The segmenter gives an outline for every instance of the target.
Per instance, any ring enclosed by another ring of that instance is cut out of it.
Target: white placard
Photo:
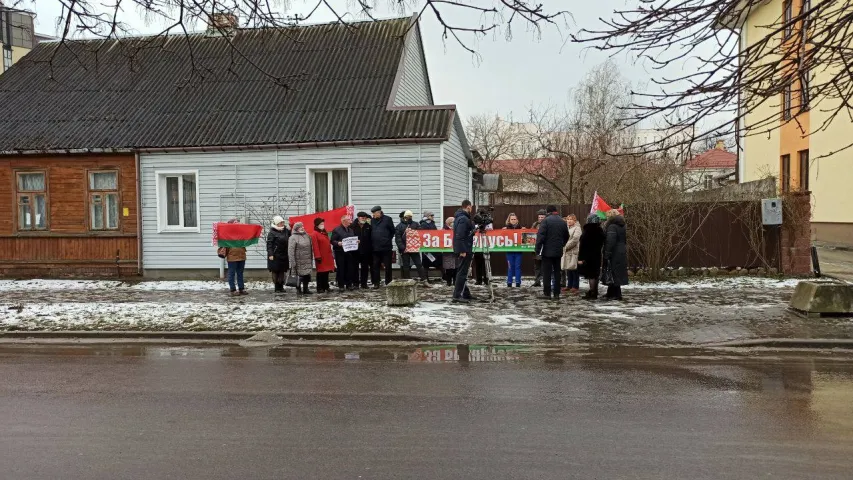
[[[350,252],[358,250],[358,237],[350,237],[342,239],[341,241],[344,252]]]

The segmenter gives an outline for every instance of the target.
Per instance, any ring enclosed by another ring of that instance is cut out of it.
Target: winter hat
[[[537,211],[537,215],[547,215],[547,212],[543,209],[541,209]]]
[[[423,212],[423,216],[426,217],[434,216],[434,213],[432,211],[428,211],[428,210]]]
[[[403,218],[404,217],[413,217],[413,213],[411,210],[407,210],[402,213]]]
[[[369,216],[369,214],[365,212],[361,211],[363,212],[358,212],[357,215],[358,218],[368,218]]]
[[[546,208],[546,212],[549,213],[554,213],[558,212],[558,209],[556,205],[548,205]]]
[[[295,233],[304,233],[304,226],[303,222],[296,222],[293,227]]]
[[[278,226],[279,223],[283,223],[284,221],[284,219],[280,216],[277,215],[273,217],[271,224],[273,226]]]
[[[600,217],[596,214],[592,214],[588,216],[586,224],[599,224],[601,220],[600,221]]]
[[[378,206],[375,206],[371,209],[371,213],[375,213],[381,211],[382,211],[382,207],[377,205]]]
[[[314,226],[315,228],[319,226],[320,224],[325,222],[324,218],[318,217],[314,219]]]

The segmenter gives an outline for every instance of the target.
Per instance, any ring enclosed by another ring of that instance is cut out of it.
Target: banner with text
[[[482,234],[478,233],[474,235],[474,252],[483,252],[487,247],[490,252],[533,252],[535,248],[537,230],[531,229],[508,229],[506,230],[489,230]],[[430,252],[453,253],[453,230],[418,230],[420,241],[420,252]]]

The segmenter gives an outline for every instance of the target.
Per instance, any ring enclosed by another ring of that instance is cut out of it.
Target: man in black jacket
[[[534,257],[534,269],[535,281],[532,287],[540,287],[542,279],[542,264],[541,257],[536,253]],[[537,213],[537,221],[532,224],[531,229],[538,230],[539,227],[545,219],[547,215],[546,211],[544,209],[540,209]]]
[[[535,254],[540,255],[542,259],[544,298],[550,298],[553,293],[553,299],[558,300],[560,295],[560,265],[563,249],[569,238],[569,233],[566,221],[561,218],[555,205],[550,205],[546,208],[547,216],[538,229]]]
[[[429,269],[434,268],[440,272],[442,268],[441,255],[437,255],[430,253],[422,253],[422,264],[428,281]],[[423,214],[423,218],[420,222],[420,230],[438,230],[437,226],[435,222],[435,217],[433,211],[425,211]]]
[[[373,288],[379,288],[380,284],[380,266],[384,265],[385,271],[385,286],[391,283],[393,274],[392,267],[392,250],[394,241],[395,231],[393,220],[388,216],[384,215],[381,206],[376,206],[371,209],[374,218],[371,221],[371,239],[373,251],[373,265],[372,278]]]
[[[372,231],[370,221],[370,215],[364,211],[357,214],[357,221],[352,227],[359,239],[359,246],[357,254],[357,266],[359,283],[361,288],[366,289],[368,286],[368,278],[372,278],[373,253],[372,244]]]
[[[454,226],[453,252],[456,258],[456,268],[457,272],[455,282],[453,297],[454,302],[470,301],[472,297],[467,286],[467,278],[473,255],[474,227],[471,217],[471,213],[473,209],[471,200],[464,200],[455,215]]]
[[[357,284],[357,263],[356,259],[357,251],[345,251],[344,248],[343,240],[352,237],[357,237],[352,227],[352,219],[349,215],[341,218],[341,224],[332,231],[330,240],[332,244],[336,267],[336,279],[339,290],[352,290]]]

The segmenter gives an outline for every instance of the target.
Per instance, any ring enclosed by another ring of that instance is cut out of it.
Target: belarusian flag
[[[597,191],[595,191],[590,212],[590,215],[596,214],[600,219],[605,220],[606,218],[606,212],[612,209],[598,194]],[[620,206],[619,210],[620,214],[624,214],[624,209]]]
[[[261,235],[263,229],[261,225],[234,223],[219,223],[215,224],[217,242],[217,246],[229,248],[246,247],[257,244]]]

